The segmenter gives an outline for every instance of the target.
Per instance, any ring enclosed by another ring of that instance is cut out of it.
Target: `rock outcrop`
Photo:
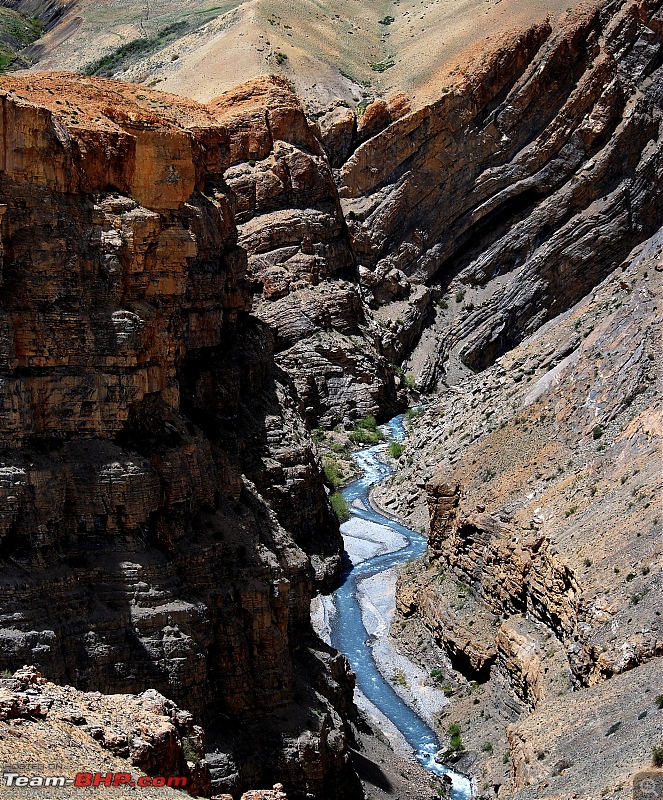
[[[60,776],[73,779],[80,773],[124,774],[134,780],[151,776],[172,780],[169,785],[152,787],[147,780],[136,796],[148,798],[183,797],[174,787],[185,788],[193,796],[210,796],[210,774],[204,759],[204,735],[202,729],[194,724],[192,715],[151,688],[138,695],[104,695],[98,692],[83,693],[70,686],[58,686],[48,681],[33,667],[24,667],[9,678],[0,678],[0,752],[6,773],[14,765],[18,774],[39,777]],[[81,787],[67,786],[56,789],[59,797],[74,797],[81,791]],[[27,790],[4,785],[3,797],[25,797]],[[94,796],[109,790],[103,787],[86,787],[86,791]]]
[[[217,104],[207,107],[116,82],[59,74],[4,79],[0,95],[3,143],[0,170],[2,224],[1,381],[0,532],[3,558],[0,661],[4,667],[33,662],[53,680],[107,693],[156,689],[204,720],[216,752],[209,763],[215,788],[232,792],[280,779],[296,792],[348,798],[359,790],[348,760],[343,720],[351,705],[352,676],[344,659],[321,645],[309,628],[311,591],[332,586],[340,568],[341,538],[325,492],[315,448],[299,414],[293,384],[274,364],[272,332],[249,313],[251,298],[225,171],[252,152],[241,127],[227,125]],[[287,108],[270,120],[270,130],[298,141],[298,117]],[[261,129],[250,124],[248,135],[260,138]]]
[[[617,761],[602,775],[579,754],[602,751],[602,736],[633,704],[618,700],[625,682],[634,687],[633,708],[644,714],[648,705],[645,687],[660,667],[663,648],[661,629],[660,473],[661,431],[657,408],[660,398],[660,335],[656,320],[660,305],[663,236],[660,232],[641,246],[586,298],[497,361],[493,367],[450,388],[417,418],[404,451],[397,481],[376,492],[377,501],[418,527],[425,513],[431,514],[427,562],[401,576],[398,607],[402,614],[422,620],[450,659],[459,693],[449,713],[463,722],[463,742],[483,753],[472,769],[482,781],[501,788],[502,794],[533,784],[523,797],[592,796],[615,789],[611,781],[648,767],[652,735],[644,716],[634,719],[637,748],[625,757],[630,733],[613,740]],[[569,702],[612,720],[600,732],[586,719],[570,748],[562,729],[549,721],[567,716]],[[488,679],[482,687],[470,684],[474,699],[464,697],[463,685]],[[570,758],[576,769],[556,765]]]
[[[569,13],[553,27],[548,22],[511,38],[467,66],[459,66],[439,100],[403,117],[361,145],[341,168],[338,188],[362,285],[384,304],[384,281],[424,283],[437,288],[441,302],[434,331],[413,360],[421,386],[432,387],[450,368],[447,359],[458,360],[475,370],[482,369],[554,316],[569,308],[611,272],[633,247],[659,229],[663,170],[660,143],[662,121],[661,10],[659,2],[607,2]]]
[[[268,323],[276,338],[277,363],[294,379],[302,412],[312,426],[331,427],[373,414],[385,416],[395,413],[405,400],[398,397],[393,364],[385,357],[376,326],[356,287],[355,265],[332,172],[317,129],[309,123],[299,102],[284,81],[272,78],[253,81],[225,94],[211,105],[215,114],[233,131],[232,139],[243,142],[241,152],[230,153],[234,164],[224,171],[224,181],[230,189],[238,227],[238,243],[248,254],[249,272],[257,298],[255,314]]]

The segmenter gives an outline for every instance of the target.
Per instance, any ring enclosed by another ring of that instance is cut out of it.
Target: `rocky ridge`
[[[208,727],[209,762],[214,786],[234,792],[281,778],[298,792],[350,797],[359,787],[348,763],[344,718],[350,711],[352,677],[343,658],[321,644],[310,630],[309,605],[312,590],[332,586],[340,567],[340,536],[323,487],[316,451],[298,412],[293,383],[274,365],[273,336],[265,324],[250,315],[246,252],[240,248],[230,194],[221,177],[249,145],[240,129],[223,122],[223,103],[208,108],[113,82],[61,74],[4,80],[2,91],[2,368],[1,508],[2,554],[2,665],[34,663],[53,680],[106,692],[140,692],[149,686],[187,707]],[[278,130],[278,110],[271,118],[272,130]],[[283,109],[284,133],[292,122]]]
[[[454,74],[439,100],[399,119],[358,147],[339,171],[339,193],[359,271],[360,284],[380,302],[403,297],[403,285],[426,284],[439,302],[432,326],[409,360],[422,388],[430,388],[459,362],[475,370],[484,368],[552,317],[573,305],[617,266],[634,246],[658,230],[661,218],[650,210],[661,206],[661,114],[661,3],[600,3],[570,13],[553,27],[544,23],[503,42]],[[391,323],[402,328],[396,310]],[[385,298],[385,284],[392,287]]]
[[[402,576],[397,595],[401,631],[414,614],[443,651],[427,656],[429,668],[436,666],[453,699],[446,720],[461,720],[463,741],[474,754],[463,757],[479,781],[505,797],[532,784],[540,787],[521,796],[552,797],[569,790],[591,798],[598,787],[610,797],[618,784],[649,765],[657,731],[649,712],[663,651],[661,628],[660,470],[661,432],[657,411],[660,395],[660,333],[656,324],[661,302],[662,236],[659,232],[582,301],[498,360],[493,367],[450,388],[415,420],[394,482],[376,491],[376,501],[417,527],[431,515],[427,561]],[[563,738],[569,702],[589,705],[596,715],[582,723],[571,745]],[[616,746],[612,768],[589,764],[584,754],[604,752],[603,737],[613,723],[610,742]],[[631,711],[643,712],[628,730],[620,724]],[[523,755],[523,748],[542,753],[533,760]],[[570,762],[557,770],[555,759]]]

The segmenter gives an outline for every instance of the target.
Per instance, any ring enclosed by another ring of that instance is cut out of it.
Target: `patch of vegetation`
[[[395,439],[391,439],[388,445],[387,450],[388,453],[392,458],[397,459],[402,455],[404,448],[403,444]]]
[[[461,289],[463,288],[457,290],[455,296],[455,301],[460,304],[463,300],[465,296],[465,289]]]
[[[416,379],[414,375],[410,373],[406,373],[403,378],[404,384],[407,389],[413,390],[416,385]]]
[[[145,57],[152,54],[180,36],[188,28],[188,22],[180,21],[167,26],[159,31],[155,36],[139,38],[126,43],[100,58],[88,64],[83,70],[83,74],[90,76],[96,75],[110,77],[122,63],[134,58]]]
[[[604,432],[603,428],[599,425],[596,425],[593,430],[592,433],[593,439],[596,440],[600,439],[603,436]]]
[[[26,59],[21,58],[20,51],[38,39],[42,35],[43,27],[40,21],[34,17],[28,17],[14,10],[0,8],[0,72],[5,72],[12,69],[23,68],[30,65]]]
[[[378,24],[380,24],[386,26],[391,25],[395,20],[395,18],[389,15],[386,15],[385,17],[380,20],[378,20]]]
[[[655,746],[652,750],[652,762],[654,766],[659,767],[663,767],[663,742],[659,745]]]
[[[659,710],[663,709],[663,694],[659,694],[655,699],[655,703],[657,707]]]
[[[392,682],[406,689],[409,689],[409,685],[406,678],[405,673],[400,669],[396,669],[393,673],[392,678]]]
[[[331,494],[329,499],[333,510],[340,522],[346,521],[350,515],[348,503],[341,493],[337,492]]]
[[[332,457],[328,456],[324,456],[322,460],[324,477],[326,481],[331,487],[336,488],[344,482],[344,474],[338,462]]]
[[[436,304],[439,308],[444,309],[448,309],[449,305],[445,298],[440,298],[440,299],[436,301]]]
[[[358,422],[356,426],[349,435],[350,440],[356,445],[365,444],[377,444],[384,438],[382,432],[378,429],[376,420],[374,416],[369,415]]]
[[[451,736],[450,743],[450,749],[455,752],[463,751],[464,747],[461,735],[459,734],[455,734]]]
[[[452,723],[448,726],[447,731],[447,733],[451,736],[457,735],[460,734],[461,728],[460,729],[460,724],[456,722],[457,723]]]
[[[277,65],[281,65],[286,62],[288,59],[288,55],[280,51],[275,54],[275,58]]]
[[[408,408],[404,415],[405,420],[409,422],[413,419],[423,414],[424,409],[421,406],[416,408]]]
[[[379,62],[371,62],[370,66],[372,70],[381,73],[386,71],[386,70],[395,66],[395,61],[392,55]]]
[[[481,746],[481,750],[491,755],[493,754],[494,750],[492,743],[489,740],[488,742],[484,742]]]
[[[187,762],[197,763],[199,759],[195,744],[195,740],[191,737],[182,737],[182,752],[184,757]]]

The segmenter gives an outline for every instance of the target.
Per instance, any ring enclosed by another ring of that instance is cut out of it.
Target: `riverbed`
[[[424,554],[426,538],[380,513],[371,506],[369,498],[371,487],[386,479],[393,470],[384,457],[385,443],[358,450],[353,456],[363,476],[342,490],[350,508],[351,518],[342,525],[346,554],[346,563],[340,586],[334,594],[319,603],[316,613],[316,627],[332,645],[345,654],[357,676],[357,702],[382,723],[383,732],[407,748],[426,769],[437,775],[448,775],[452,781],[452,799],[463,800],[472,796],[469,779],[435,762],[434,757],[442,745],[430,723],[436,710],[445,704],[443,693],[426,684],[424,672],[398,652],[388,637],[390,620],[393,616],[396,571],[399,566]],[[387,438],[402,441],[405,435],[403,420],[400,415],[381,427]],[[378,669],[376,658],[383,669]]]

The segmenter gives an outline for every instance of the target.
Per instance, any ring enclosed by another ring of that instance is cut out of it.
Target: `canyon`
[[[399,576],[393,636],[449,701],[439,731],[459,723],[465,748],[446,757],[475,779],[476,797],[616,797],[638,772],[646,771],[660,736],[661,580],[660,274],[663,268],[663,10],[656,0],[585,3],[500,29],[454,58],[424,92],[407,81],[363,100],[297,94],[283,75],[261,75],[199,100],[95,75],[53,71],[46,45],[62,33],[72,8],[50,3],[44,37],[29,46],[35,66],[0,78],[1,149],[0,154],[0,667],[13,674],[3,692],[65,692],[71,705],[122,695],[161,732],[132,764],[190,776],[195,792],[207,796],[282,783],[290,799],[352,800],[365,794],[353,766],[363,724],[353,703],[354,676],[345,657],[320,640],[310,625],[310,599],[337,587],[344,548],[321,460],[337,458],[333,445],[370,415],[382,421],[422,400],[392,478],[373,493],[374,502],[428,537],[427,553]],[[133,758],[127,731],[94,734],[80,725],[99,752]],[[45,13],[40,4],[13,3],[15,13]],[[150,759],[157,741],[168,741],[166,759]],[[5,720],[21,719],[15,697]],[[0,745],[20,738],[0,730]]]

